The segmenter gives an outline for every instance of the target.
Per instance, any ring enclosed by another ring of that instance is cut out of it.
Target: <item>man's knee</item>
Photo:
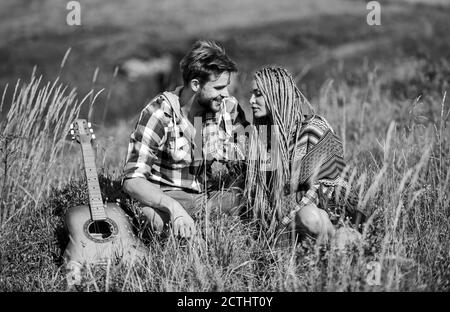
[[[153,231],[158,232],[162,232],[169,223],[170,221],[170,216],[169,214],[154,208],[146,206],[142,206],[144,207],[141,207],[143,213],[147,220],[147,224]]]
[[[309,205],[304,207],[299,211],[298,215],[298,219],[300,227],[304,228],[312,234],[316,235],[325,234],[324,231],[326,230],[323,223],[323,219],[321,215],[320,211],[315,205]]]
[[[220,212],[224,213],[228,215],[235,216],[239,215],[245,202],[244,196],[242,191],[238,189],[232,189],[227,191],[221,192],[219,191],[215,192],[213,196],[208,200],[207,204],[207,208],[212,212]]]

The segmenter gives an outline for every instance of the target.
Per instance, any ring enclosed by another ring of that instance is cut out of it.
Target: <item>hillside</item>
[[[62,80],[77,88],[79,94],[85,94],[92,88],[98,89],[105,88],[94,108],[94,122],[111,125],[118,118],[133,118],[145,102],[159,91],[159,85],[153,77],[130,81],[120,75],[113,78],[114,69],[124,60],[133,57],[149,59],[170,53],[175,61],[172,71],[177,72],[177,62],[196,38],[214,38],[223,42],[228,51],[239,64],[240,72],[237,95],[246,106],[248,77],[255,68],[264,64],[277,64],[286,66],[298,75],[303,91],[313,100],[317,97],[321,85],[330,77],[346,79],[355,74],[366,58],[369,66],[379,61],[389,69],[397,59],[426,55],[430,57],[445,57],[447,53],[450,8],[446,6],[430,6],[407,4],[403,1],[382,1],[382,27],[371,27],[366,24],[366,10],[364,1],[339,0],[329,1],[322,0],[242,1],[186,1],[176,0],[163,2],[156,0],[113,1],[107,0],[81,1],[82,26],[68,26],[65,22],[66,13],[65,2],[56,0],[34,1],[7,0],[0,3],[0,90],[8,83],[12,86],[18,77],[24,79],[30,76],[33,67],[37,65],[37,72],[51,79],[60,73],[60,64],[68,48],[72,48],[61,74]],[[95,85],[91,81],[98,66],[98,74]],[[176,75],[172,75],[170,86],[176,84]],[[86,114],[87,104],[82,111]]]

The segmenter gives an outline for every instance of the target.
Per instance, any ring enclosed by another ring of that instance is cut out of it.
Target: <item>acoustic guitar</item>
[[[76,140],[81,146],[85,175],[87,181],[89,204],[69,208],[65,218],[70,240],[63,255],[66,262],[66,268],[69,272],[67,277],[73,279],[68,284],[80,284],[80,268],[87,263],[92,265],[99,264],[105,264],[109,261],[122,260],[128,264],[136,260],[142,259],[146,253],[146,249],[142,242],[134,235],[130,218],[116,203],[103,203],[99,185],[92,142],[95,137],[89,123],[82,119],[77,119],[71,126],[72,139]]]

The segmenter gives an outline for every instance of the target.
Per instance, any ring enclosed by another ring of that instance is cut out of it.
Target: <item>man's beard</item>
[[[218,97],[210,99],[207,99],[199,97],[198,100],[199,105],[203,107],[207,112],[218,113],[216,112],[220,111],[221,105],[221,103],[223,99],[224,98],[220,96]]]

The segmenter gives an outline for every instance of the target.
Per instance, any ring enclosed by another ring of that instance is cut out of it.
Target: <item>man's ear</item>
[[[200,81],[197,79],[192,79],[190,82],[190,86],[192,91],[196,93],[196,91],[197,93],[199,89],[200,91],[201,86]]]

